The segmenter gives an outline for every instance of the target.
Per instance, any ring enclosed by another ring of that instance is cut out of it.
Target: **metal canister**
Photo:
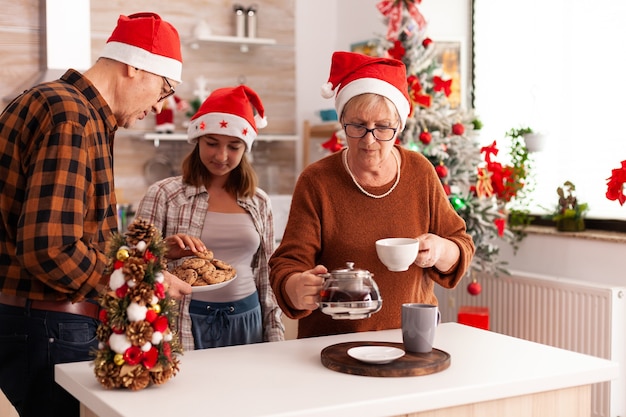
[[[233,7],[235,14],[235,33],[237,37],[245,37],[246,29],[246,10],[243,6],[239,4],[235,4]]]
[[[246,15],[247,23],[246,35],[250,38],[256,38],[257,34],[257,7],[253,5],[247,9]]]

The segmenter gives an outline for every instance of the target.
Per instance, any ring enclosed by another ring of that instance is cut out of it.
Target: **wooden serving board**
[[[403,343],[383,342],[347,342],[328,346],[321,351],[321,361],[324,366],[335,371],[350,374],[366,376],[387,377],[421,376],[443,371],[450,366],[451,359],[448,353],[435,348],[429,353],[415,353],[407,352],[401,357],[390,363],[384,364],[371,364],[360,361],[349,356],[347,352],[350,348],[362,346],[387,346],[399,348],[404,350]]]

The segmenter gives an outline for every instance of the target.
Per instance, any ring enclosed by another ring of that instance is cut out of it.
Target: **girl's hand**
[[[183,295],[188,295],[192,293],[192,286],[184,281],[180,279],[176,276],[167,271],[163,271],[164,277],[164,282],[165,288],[168,293],[172,298],[177,299],[182,299]]]
[[[168,259],[179,259],[183,257],[190,256],[197,252],[202,252],[206,250],[206,247],[200,239],[184,234],[180,233],[164,239],[167,246],[167,251],[165,255]]]

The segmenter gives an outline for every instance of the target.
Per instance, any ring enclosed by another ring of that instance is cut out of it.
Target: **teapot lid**
[[[372,274],[368,271],[363,269],[354,268],[354,262],[346,262],[346,268],[342,268],[336,269],[331,271],[331,275],[336,276],[343,276],[347,275],[351,276],[370,275]]]

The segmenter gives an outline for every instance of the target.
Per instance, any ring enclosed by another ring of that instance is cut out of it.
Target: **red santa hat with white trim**
[[[344,107],[351,98],[364,93],[373,93],[386,97],[395,104],[401,119],[401,129],[403,129],[412,106],[408,91],[406,68],[403,62],[395,59],[368,56],[360,53],[340,51],[333,53],[329,79],[322,87],[321,95],[325,98],[333,98],[336,89],[335,107],[340,118]]]
[[[266,127],[267,123],[263,105],[257,93],[246,85],[240,85],[236,87],[227,87],[214,90],[203,103],[191,119],[188,129],[188,142],[195,143],[202,136],[209,134],[221,134],[239,138],[246,144],[247,152],[251,151],[252,145],[258,134],[258,129]]]
[[[178,82],[182,82],[182,57],[180,39],[177,30],[169,23],[161,19],[159,15],[147,11],[126,16],[120,14],[116,27],[104,47],[100,56],[112,59]]]

